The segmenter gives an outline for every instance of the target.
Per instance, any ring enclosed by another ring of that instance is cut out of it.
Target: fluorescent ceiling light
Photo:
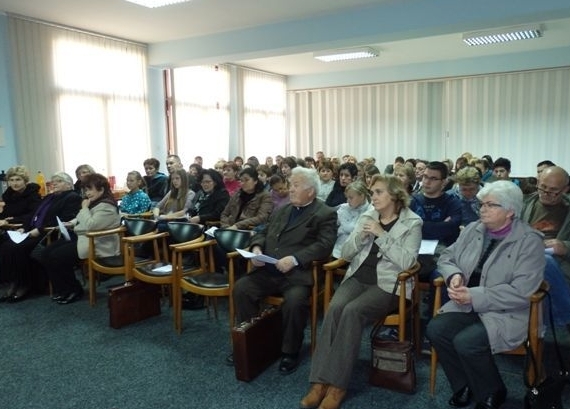
[[[533,25],[529,26],[517,26],[485,31],[467,33],[463,34],[463,41],[470,46],[485,45],[493,44],[512,41],[530,39],[542,37],[542,33],[540,25]]]
[[[380,52],[370,47],[359,47],[361,48],[356,48],[333,50],[318,53],[314,53],[314,58],[315,58],[321,61],[328,62],[341,61],[348,60],[365,58],[378,57]]]
[[[133,3],[150,8],[154,8],[166,6],[179,3],[186,2],[191,1],[189,0],[125,0],[132,3]]]

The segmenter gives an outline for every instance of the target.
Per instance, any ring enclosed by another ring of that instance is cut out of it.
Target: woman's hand
[[[370,221],[363,223],[363,227],[362,234],[363,238],[370,236],[377,237],[384,233],[385,232],[378,222]]]
[[[85,198],[82,202],[82,209],[88,209],[91,202],[89,198]]]
[[[40,236],[40,233],[38,229],[36,227],[28,232],[30,237],[36,238]]]
[[[470,293],[469,288],[463,285],[455,288],[448,287],[448,294],[450,299],[457,304],[462,305],[468,305],[472,303],[472,297]]]

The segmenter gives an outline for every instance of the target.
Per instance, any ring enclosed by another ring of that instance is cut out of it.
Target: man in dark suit
[[[335,211],[316,198],[318,191],[319,181],[317,172],[313,169],[297,167],[293,169],[290,179],[290,203],[275,211],[264,229],[253,237],[250,244],[250,251],[257,254],[265,254],[278,260],[275,264],[253,261],[254,270],[237,281],[233,291],[238,323],[249,320],[259,314],[259,303],[267,295],[282,294],[285,299],[282,305],[283,323],[282,357],[279,367],[280,373],[286,375],[295,371],[298,365],[298,358],[309,313],[309,299],[313,285],[312,264],[313,260],[323,260],[330,256],[336,239],[337,215]],[[228,363],[233,362],[233,356],[228,356]]]

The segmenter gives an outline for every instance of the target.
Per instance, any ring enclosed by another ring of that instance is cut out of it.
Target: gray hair
[[[68,174],[64,172],[56,172],[51,178],[52,181],[58,179],[67,184],[71,190],[72,189],[74,185],[72,177]]]
[[[315,196],[317,196],[319,192],[320,185],[320,181],[319,176],[316,170],[311,168],[306,168],[298,166],[293,168],[291,172],[291,176],[298,176],[302,177],[305,181],[308,189],[313,187]]]
[[[477,198],[480,200],[488,196],[493,196],[494,198],[504,209],[513,211],[515,217],[518,217],[522,211],[523,203],[523,194],[520,188],[512,181],[500,180],[491,183],[487,183],[477,194]]]

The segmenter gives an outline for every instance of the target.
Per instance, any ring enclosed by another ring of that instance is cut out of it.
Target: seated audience
[[[393,171],[393,175],[397,178],[401,180],[407,191],[411,196],[413,189],[413,187],[416,182],[415,173],[415,169],[409,165],[395,164]]]
[[[26,167],[22,166],[15,166],[8,169],[6,173],[6,179],[8,187],[2,194],[2,201],[0,213],[0,227],[4,227],[9,224],[27,224],[30,220],[41,200],[39,192],[40,188],[38,184],[29,182],[29,173]]]
[[[235,156],[232,162],[238,167],[238,171],[237,169],[236,174],[240,171],[244,164],[244,161],[242,157],[240,156]]]
[[[82,164],[77,167],[75,171],[76,179],[77,179],[75,183],[74,184],[74,190],[75,192],[83,197],[82,183],[84,179],[87,175],[95,173],[94,168],[87,164]]]
[[[357,177],[358,170],[355,164],[350,162],[346,162],[339,166],[338,171],[338,177],[334,184],[333,188],[331,192],[328,196],[325,202],[328,206],[336,209],[341,204],[346,202],[346,198],[344,193],[346,186],[356,179]]]
[[[88,259],[89,241],[86,236],[87,232],[117,228],[120,224],[120,218],[117,206],[110,188],[109,182],[105,176],[95,173],[84,178],[83,185],[86,197],[82,202],[81,209],[75,218],[68,223],[74,228],[69,241],[63,237],[47,246],[41,253],[39,259],[45,270],[52,285],[53,293],[52,300],[63,305],[72,303],[80,299],[83,295],[83,289],[81,284],[76,278],[74,269],[80,259]],[[120,243],[118,235],[95,238],[95,244],[96,256],[101,257],[111,257],[120,254]]]
[[[364,178],[363,180],[366,185],[366,186],[370,186],[371,181],[373,176],[380,173],[379,169],[374,165],[370,164],[371,165],[367,165],[363,168],[363,172]]]
[[[481,173],[481,181],[484,183],[494,181],[495,179],[491,164],[485,157],[480,159],[475,159],[470,162],[471,165],[476,167]]]
[[[508,180],[514,182],[518,186],[521,182],[517,179],[510,179],[511,165],[511,161],[506,158],[500,157],[495,161],[493,165],[493,169],[494,175],[496,180]]]
[[[331,192],[335,184],[334,176],[335,174],[333,166],[331,162],[326,160],[322,160],[318,168],[319,178],[319,189],[318,198],[322,200],[322,201],[326,201],[327,197]]]
[[[395,166],[399,164],[404,165],[405,163],[405,161],[403,157],[401,156],[397,156],[394,160],[393,164],[389,164],[385,167],[384,172],[384,174],[393,174],[394,170],[395,170]]]
[[[81,207],[81,196],[74,191],[74,184],[72,178],[68,174],[61,172],[53,175],[51,179],[52,187],[52,192],[43,198],[32,216],[19,231],[23,233],[28,233],[27,237],[20,243],[16,243],[11,240],[5,240],[0,247],[0,270],[9,283],[8,291],[0,297],[0,302],[18,302],[24,300],[33,289],[39,292],[45,291],[47,280],[35,266],[35,261],[31,256],[32,252],[42,250],[43,242],[48,233],[45,229],[49,227],[57,227],[57,217],[63,222],[68,222],[75,218]]]
[[[297,162],[294,157],[289,156],[282,159],[280,167],[280,172],[288,181],[291,174],[292,169],[293,169],[298,166]]]
[[[128,193],[121,198],[121,203],[119,209],[123,215],[135,215],[149,211],[151,207],[151,201],[148,195],[144,192],[145,184],[141,174],[137,171],[130,171],[127,176],[126,183],[127,189],[129,189]]]
[[[172,220],[183,218],[193,209],[193,200],[196,194],[189,188],[187,173],[184,169],[176,169],[170,174],[171,184],[171,188],[160,202],[159,201],[153,209],[154,216],[157,220],[165,223]]]
[[[556,166],[555,163],[549,160],[544,160],[539,162],[538,162],[536,166],[537,166],[537,180],[540,178],[542,171],[548,167]]]
[[[190,211],[190,216],[189,221],[192,223],[205,224],[209,222],[219,222],[221,214],[228,202],[230,197],[224,185],[222,177],[219,172],[213,169],[205,169],[200,176],[199,181],[201,186],[201,190],[197,194],[194,201],[194,206]]]
[[[289,183],[282,175],[278,174],[274,174],[269,180],[270,186],[270,193],[273,204],[273,209],[275,210],[284,206],[289,203]]]
[[[257,254],[265,254],[278,260],[276,264],[267,264],[253,260],[254,270],[236,281],[233,291],[238,324],[259,315],[260,303],[267,295],[282,294],[284,301],[281,307],[283,318],[282,358],[279,365],[279,372],[284,375],[294,372],[298,366],[304,331],[309,313],[309,300],[313,284],[312,273],[312,261],[323,260],[330,256],[336,237],[336,212],[328,207],[321,201],[316,199],[319,185],[317,171],[300,167],[293,169],[290,182],[290,204],[274,211],[264,229],[252,237],[249,250]],[[227,359],[229,364],[234,362],[231,354]]]
[[[465,227],[470,223],[479,219],[479,201],[476,196],[482,186],[481,182],[481,178],[479,170],[472,166],[465,166],[459,170],[455,176],[456,186],[452,191],[459,199],[461,203],[462,213],[460,227]]]
[[[506,400],[507,390],[492,355],[519,347],[528,335],[529,298],[540,285],[544,268],[543,245],[540,234],[518,218],[523,207],[523,196],[521,190],[509,181],[498,181],[485,185],[477,195],[481,203],[480,221],[468,225],[461,233],[457,241],[444,251],[438,261],[438,270],[444,278],[450,300],[444,304],[439,313],[428,324],[426,334],[438,354],[438,358],[453,391],[449,404],[456,407],[468,406],[473,398],[477,403],[475,409],[499,409]]]
[[[189,166],[188,175],[188,182],[190,189],[194,191],[195,193],[199,191],[200,187],[198,181],[199,174],[201,173],[203,169],[202,166],[197,163],[194,163]]]
[[[257,168],[258,175],[258,179],[259,179],[263,186],[264,190],[269,192],[271,190],[271,186],[270,185],[269,180],[273,174],[270,167],[266,165],[259,165]]]
[[[154,207],[167,193],[169,186],[169,178],[164,173],[160,172],[159,173],[160,163],[156,158],[148,158],[143,163],[145,174],[144,178],[146,186],[146,191],[152,203],[151,206]]]
[[[544,255],[546,262],[544,277],[550,284],[550,290],[554,320],[557,326],[567,325],[570,330],[570,199],[567,194],[568,190],[569,175],[563,168],[556,166],[544,168],[539,179],[537,192],[530,194],[525,198],[521,219],[528,222],[532,227],[543,233]],[[548,302],[544,303],[548,308]]]
[[[226,162],[223,166],[222,172],[223,176],[223,181],[225,188],[229,194],[231,196],[238,191],[240,187],[240,183],[237,176],[242,166],[238,166],[235,162]]]
[[[400,180],[392,176],[375,175],[372,180],[372,200],[373,208],[365,212],[359,219],[355,228],[342,248],[342,258],[350,261],[350,265],[342,282],[332,298],[329,309],[325,315],[315,351],[312,358],[309,380],[311,384],[310,390],[300,403],[300,408],[318,408],[337,409],[340,405],[348,388],[353,367],[360,353],[362,332],[367,325],[386,316],[398,307],[398,296],[392,294],[400,272],[414,266],[421,241],[421,219],[408,208],[410,200],[408,193]],[[406,297],[411,298],[411,290]]]
[[[347,202],[340,205],[337,210],[337,238],[332,253],[333,257],[337,258],[341,257],[341,250],[343,245],[355,227],[358,219],[363,213],[370,209],[370,194],[367,185],[363,182],[358,180],[351,183],[346,187],[345,192]]]
[[[415,178],[416,180],[414,184],[412,189],[413,193],[419,192],[421,190],[423,181],[423,175],[429,162],[427,160],[419,159],[417,160],[416,160],[414,165],[415,173]]]

